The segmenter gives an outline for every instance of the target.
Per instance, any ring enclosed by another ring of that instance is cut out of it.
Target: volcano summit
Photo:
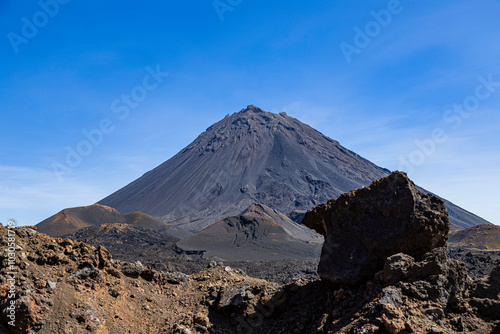
[[[302,212],[350,190],[368,185],[374,180],[389,175],[390,171],[380,167],[344,147],[316,130],[285,113],[276,114],[264,111],[253,104],[225,118],[211,126],[190,144],[169,160],[99,202],[112,207],[124,214],[140,211],[173,225],[180,225],[190,234],[197,232],[215,222],[238,214],[254,203],[262,204],[283,213]],[[453,228],[463,228],[486,223],[486,221],[446,201]]]

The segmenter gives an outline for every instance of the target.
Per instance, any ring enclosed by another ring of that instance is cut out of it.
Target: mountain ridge
[[[99,204],[93,204],[88,206],[68,208],[64,209],[50,217],[37,224],[37,228],[41,233],[45,233],[54,237],[59,237],[64,235],[73,233],[83,228],[99,225],[106,223],[119,223],[135,225],[148,229],[166,229],[169,225],[141,212],[134,212],[124,215],[117,210],[111,207]]]

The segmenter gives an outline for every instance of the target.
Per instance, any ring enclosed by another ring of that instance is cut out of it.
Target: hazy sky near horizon
[[[156,1],[149,2],[44,0],[27,1],[0,0],[0,116],[0,223],[14,217],[20,225],[35,224],[64,208],[95,203],[174,155],[214,122],[251,104],[273,112],[285,111],[382,167],[407,171],[415,183],[496,224],[500,224],[500,19],[500,0],[474,2],[462,0],[424,1],[401,0],[353,2],[344,0],[303,2],[250,0]]]

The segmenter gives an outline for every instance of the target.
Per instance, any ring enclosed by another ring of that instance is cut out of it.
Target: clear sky
[[[352,150],[385,168],[406,170],[416,183],[495,223],[500,224],[500,19],[500,0],[355,1],[339,0],[315,1],[212,0],[180,1],[84,1],[56,0],[26,1],[2,0],[0,4],[0,134],[0,222],[13,218],[21,225],[35,224],[66,207],[92,204],[125,185],[174,155],[214,122],[251,104],[273,112],[284,111],[310,125]]]

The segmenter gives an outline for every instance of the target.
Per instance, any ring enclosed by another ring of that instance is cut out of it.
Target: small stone
[[[403,305],[402,297],[402,293],[400,289],[390,288],[385,288],[381,291],[383,292],[383,296],[379,301],[379,305],[384,305],[389,304],[395,307],[399,307]]]
[[[172,273],[167,273],[166,276],[166,282],[170,283],[171,284],[179,284],[183,282],[187,281],[187,275],[183,273],[179,272],[176,272]]]
[[[106,268],[106,272],[112,276],[118,278],[122,277],[121,276],[121,275],[120,271],[113,267],[108,267],[110,268]]]
[[[120,286],[116,287],[114,287],[109,289],[109,293],[112,297],[116,298],[122,294],[123,288]]]
[[[243,298],[241,289],[237,287],[231,286],[222,290],[220,294],[220,298],[218,303],[218,307],[219,309],[223,309],[240,305],[243,301]]]
[[[187,328],[182,326],[176,325],[176,327],[173,333],[176,334],[192,334],[191,330],[190,330]]]
[[[210,322],[208,316],[202,313],[198,313],[194,315],[193,319],[194,323],[201,325],[205,327],[209,327]]]
[[[423,314],[431,316],[432,316],[432,320],[443,319],[445,315],[443,309],[442,309],[438,307],[430,307],[428,308],[423,310]]]
[[[146,269],[142,271],[140,275],[144,280],[149,281],[153,281],[157,277],[157,273],[153,270],[149,269]]]
[[[47,283],[50,289],[53,291],[56,289],[57,283],[53,281],[47,280]]]
[[[137,278],[139,277],[141,272],[142,272],[142,267],[141,267],[136,264],[125,264],[121,269],[122,273],[126,276],[132,278]]]
[[[403,253],[398,253],[387,258],[385,262],[381,277],[381,278],[384,283],[393,285],[400,281],[404,279],[408,272],[408,270],[414,262],[414,258],[410,256]]]

